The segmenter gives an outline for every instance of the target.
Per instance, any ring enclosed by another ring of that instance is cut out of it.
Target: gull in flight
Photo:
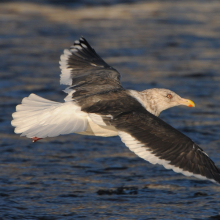
[[[62,72],[60,76],[60,83],[69,86],[63,91],[68,94],[65,99],[65,103],[54,102],[32,94],[22,100],[21,104],[17,106],[11,123],[15,128],[15,133],[31,138],[34,142],[47,137],[54,137],[64,134],[76,133],[84,135],[90,135],[106,137],[119,135],[121,139],[130,150],[140,157],[153,164],[159,164],[178,173],[181,173],[187,176],[194,176],[201,179],[207,179],[220,184],[220,170],[202,149],[188,137],[166,123],[158,117],[162,111],[175,106],[183,105],[194,108],[195,104],[190,100],[182,98],[174,92],[167,89],[161,89],[155,88],[142,91],[127,90],[121,86],[120,79],[120,75],[118,71],[106,63],[95,51],[86,40],[85,38],[81,37],[69,49],[65,49],[60,59],[60,67]]]

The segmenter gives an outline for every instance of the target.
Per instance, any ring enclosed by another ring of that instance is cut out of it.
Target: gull
[[[128,90],[122,87],[120,80],[120,75],[118,71],[106,63],[95,51],[90,45],[85,38],[81,37],[69,49],[65,49],[60,59],[60,66],[61,70],[60,83],[69,86],[63,91],[68,94],[65,99],[65,103],[61,103],[48,100],[34,94],[31,94],[23,99],[21,104],[17,106],[11,123],[15,128],[15,133],[31,138],[34,142],[47,137],[54,137],[65,134],[75,133],[83,135],[90,135],[106,137],[119,136],[124,144],[137,155],[147,161],[153,164],[159,164],[178,173],[181,173],[187,176],[194,176],[201,179],[207,179],[220,184],[220,170],[203,150],[188,137],[177,130],[162,120],[158,117],[162,111],[175,106],[184,105],[190,107],[196,106],[191,100],[182,98],[174,92],[167,89],[154,88],[142,91]]]

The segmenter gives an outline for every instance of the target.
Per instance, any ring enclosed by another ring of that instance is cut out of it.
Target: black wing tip
[[[93,49],[86,39],[82,36],[79,38],[79,40],[74,41],[73,46],[73,47],[76,46],[81,46],[79,47],[86,48]]]
[[[88,43],[86,39],[85,39],[82,35],[79,39],[74,41],[74,45],[80,45],[82,43]]]

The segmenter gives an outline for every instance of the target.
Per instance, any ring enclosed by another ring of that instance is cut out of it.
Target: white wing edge
[[[193,172],[184,171],[184,170],[180,168],[170,164],[170,161],[162,159],[161,159],[153,154],[151,153],[152,152],[145,147],[144,148],[145,145],[140,142],[133,137],[129,134],[125,132],[119,131],[118,133],[122,141],[130,150],[143,159],[153,164],[158,164],[162,165],[167,169],[171,169],[175,172],[177,173],[181,173],[186,176],[193,176],[200,179],[205,180],[209,180],[215,183],[217,183],[215,180],[211,179],[209,179],[201,175],[192,173]]]
[[[59,62],[61,71],[60,78],[60,84],[67,85],[72,85],[71,70],[71,68],[68,68],[68,62],[67,62],[69,58],[72,54],[70,50],[66,49],[65,49],[63,53],[60,57],[60,61]]]

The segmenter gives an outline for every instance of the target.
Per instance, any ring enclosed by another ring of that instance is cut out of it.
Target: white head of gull
[[[182,98],[174,92],[167,89],[162,89],[154,88],[152,89],[148,89],[140,92],[132,90],[130,90],[130,94],[134,97],[145,107],[147,111],[155,115],[155,116],[159,116],[161,112],[169,108],[181,105],[185,105],[189,107],[193,107],[196,105],[190,100]]]
[[[207,179],[220,184],[220,170],[202,149],[189,138],[166,123],[158,117],[163,110],[180,105],[185,105],[191,107],[195,106],[191,100],[181,98],[179,95],[167,89],[159,89],[155,88],[142,91],[127,90],[123,88],[120,82],[120,74],[103,60],[88,43],[85,38],[81,37],[78,41],[75,41],[73,45],[61,55],[60,66],[62,73],[60,76],[60,83],[69,86],[64,91],[68,94],[64,103],[60,103],[48,100],[33,94],[23,99],[21,104],[17,106],[11,123],[15,128],[15,132],[32,139],[34,143],[42,138],[53,137],[64,134],[76,133],[86,135],[92,135],[105,137],[118,135],[128,148],[142,158],[154,164],[158,163],[169,169],[187,176],[194,176],[201,179]]]

